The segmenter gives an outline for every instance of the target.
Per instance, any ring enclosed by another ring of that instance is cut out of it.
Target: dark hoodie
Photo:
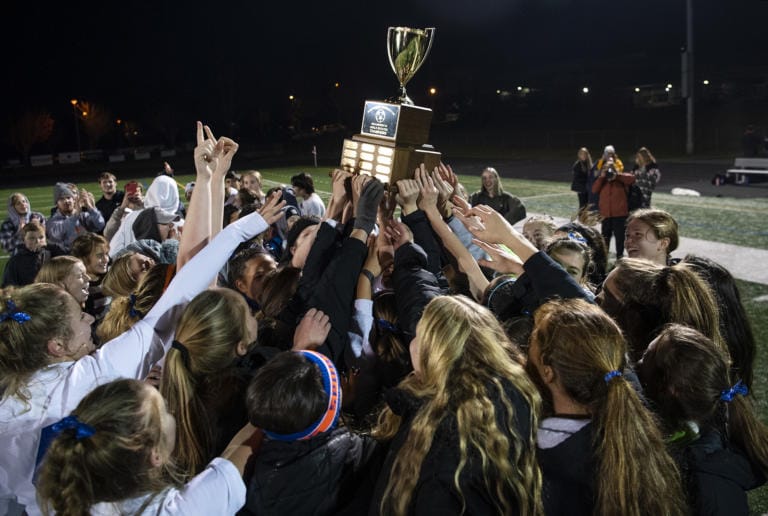
[[[20,244],[23,244],[23,236],[20,231],[22,222],[25,224],[34,219],[39,221],[44,228],[47,219],[41,213],[32,211],[28,198],[24,194],[20,194],[26,199],[30,207],[28,213],[23,217],[18,214],[13,205],[13,200],[15,193],[10,196],[7,204],[8,212],[8,218],[4,221],[0,227],[0,244],[5,251],[12,254]]]
[[[705,430],[698,439],[684,446],[673,448],[670,451],[680,467],[693,515],[721,516],[735,516],[750,514],[746,492],[765,483],[766,479],[757,469],[752,467],[748,459],[742,452],[731,445],[716,430]]]

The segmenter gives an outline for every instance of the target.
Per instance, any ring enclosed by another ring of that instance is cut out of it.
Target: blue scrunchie
[[[747,386],[743,384],[743,383],[740,379],[734,386],[727,390],[722,391],[720,396],[720,400],[726,402],[726,403],[730,402],[738,395],[746,396],[749,392]]]
[[[75,414],[64,418],[52,426],[52,431],[58,434],[67,429],[76,429],[76,437],[77,441],[90,437],[95,434],[95,429],[90,425],[80,422]]]
[[[618,370],[614,370],[605,374],[604,379],[605,383],[608,384],[612,379],[616,377],[623,376],[622,372]]]
[[[31,320],[31,316],[24,312],[18,310],[14,302],[9,298],[6,303],[7,307],[7,311],[0,314],[0,322],[7,321],[5,320],[11,319],[21,324],[27,321]]]

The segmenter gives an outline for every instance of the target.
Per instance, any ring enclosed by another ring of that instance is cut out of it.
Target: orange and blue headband
[[[338,372],[332,361],[327,357],[319,353],[312,351],[303,350],[297,351],[317,366],[321,374],[324,389],[328,395],[328,404],[326,410],[317,421],[304,430],[291,434],[280,434],[264,430],[265,435],[273,440],[286,441],[305,440],[333,429],[337,423],[341,407],[342,396]]]

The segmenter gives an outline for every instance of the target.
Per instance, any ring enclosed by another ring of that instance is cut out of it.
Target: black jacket
[[[582,193],[588,193],[588,188],[587,184],[588,182],[589,167],[587,162],[577,160],[572,167],[573,175],[571,186],[571,191]]]
[[[290,329],[295,328],[303,314],[312,307],[321,310],[330,318],[331,330],[325,343],[317,350],[333,360],[337,368],[344,369],[344,351],[349,341],[348,333],[352,319],[355,290],[360,272],[367,255],[367,247],[365,243],[354,238],[346,237],[330,224],[321,223],[316,238],[308,255],[297,290],[287,306],[277,317]]]
[[[43,264],[47,263],[51,258],[68,254],[60,245],[50,243],[36,252],[30,252],[24,244],[20,244],[10,258],[3,275],[2,286],[4,288],[8,286],[23,286],[33,283],[36,276]]]
[[[431,446],[421,465],[418,482],[414,488],[408,513],[416,515],[452,515],[461,513],[462,500],[454,486],[454,477],[460,458],[457,420],[455,414],[449,412],[439,424],[435,431]],[[386,400],[391,409],[402,418],[401,426],[392,441],[377,482],[368,515],[379,515],[381,501],[389,479],[394,460],[407,437],[420,406],[420,401],[398,388],[387,391]],[[468,459],[459,479],[466,514],[484,515],[497,513],[495,493],[489,491],[485,485],[480,458],[469,446]],[[530,425],[530,407],[516,388],[509,381],[501,380],[515,412],[516,430],[525,443],[533,430]],[[499,428],[507,428],[508,412],[501,400],[492,398]],[[497,392],[492,387],[487,392]],[[509,450],[511,455],[516,450]]]
[[[563,268],[543,251],[539,251],[528,259],[523,265],[525,272],[518,277],[516,281],[503,285],[494,293],[489,307],[500,320],[504,321],[520,315],[532,315],[540,305],[553,298],[568,299],[577,298],[592,302],[592,298],[586,292]]]
[[[543,475],[543,491],[542,496],[546,516],[564,515],[581,516],[591,516],[594,510],[595,498],[595,482],[596,466],[592,442],[592,426],[590,422],[558,445],[548,449],[537,448],[537,458]]]
[[[376,446],[372,439],[352,433],[347,428],[338,428],[305,441],[282,442],[265,439],[254,460],[252,476],[247,481],[247,502],[240,514],[265,516],[304,515],[315,515],[319,516],[333,514],[353,496],[357,488],[358,479],[364,477],[360,473],[365,467]]]
[[[441,295],[436,276],[427,270],[427,255],[419,245],[411,243],[406,243],[396,250],[394,258],[394,268],[392,276],[397,303],[398,327],[403,331],[403,343],[407,346],[415,335],[415,329],[426,305],[435,297]]]
[[[764,476],[753,467],[743,453],[726,442],[718,432],[711,430],[702,432],[700,437],[683,448],[672,449],[671,452],[679,464],[693,514],[704,516],[736,516],[749,514],[746,491],[760,486],[766,482]]]

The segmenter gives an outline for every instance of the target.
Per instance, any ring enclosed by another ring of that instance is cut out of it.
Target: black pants
[[[588,193],[586,192],[580,192],[578,193],[577,193],[579,205],[579,210],[583,209],[587,204],[588,200]]]
[[[617,259],[622,257],[624,252],[625,227],[626,225],[627,216],[620,217],[615,217],[605,218],[602,222],[602,234],[606,244],[606,248],[610,246],[611,235],[613,235],[616,240],[616,255]]]

